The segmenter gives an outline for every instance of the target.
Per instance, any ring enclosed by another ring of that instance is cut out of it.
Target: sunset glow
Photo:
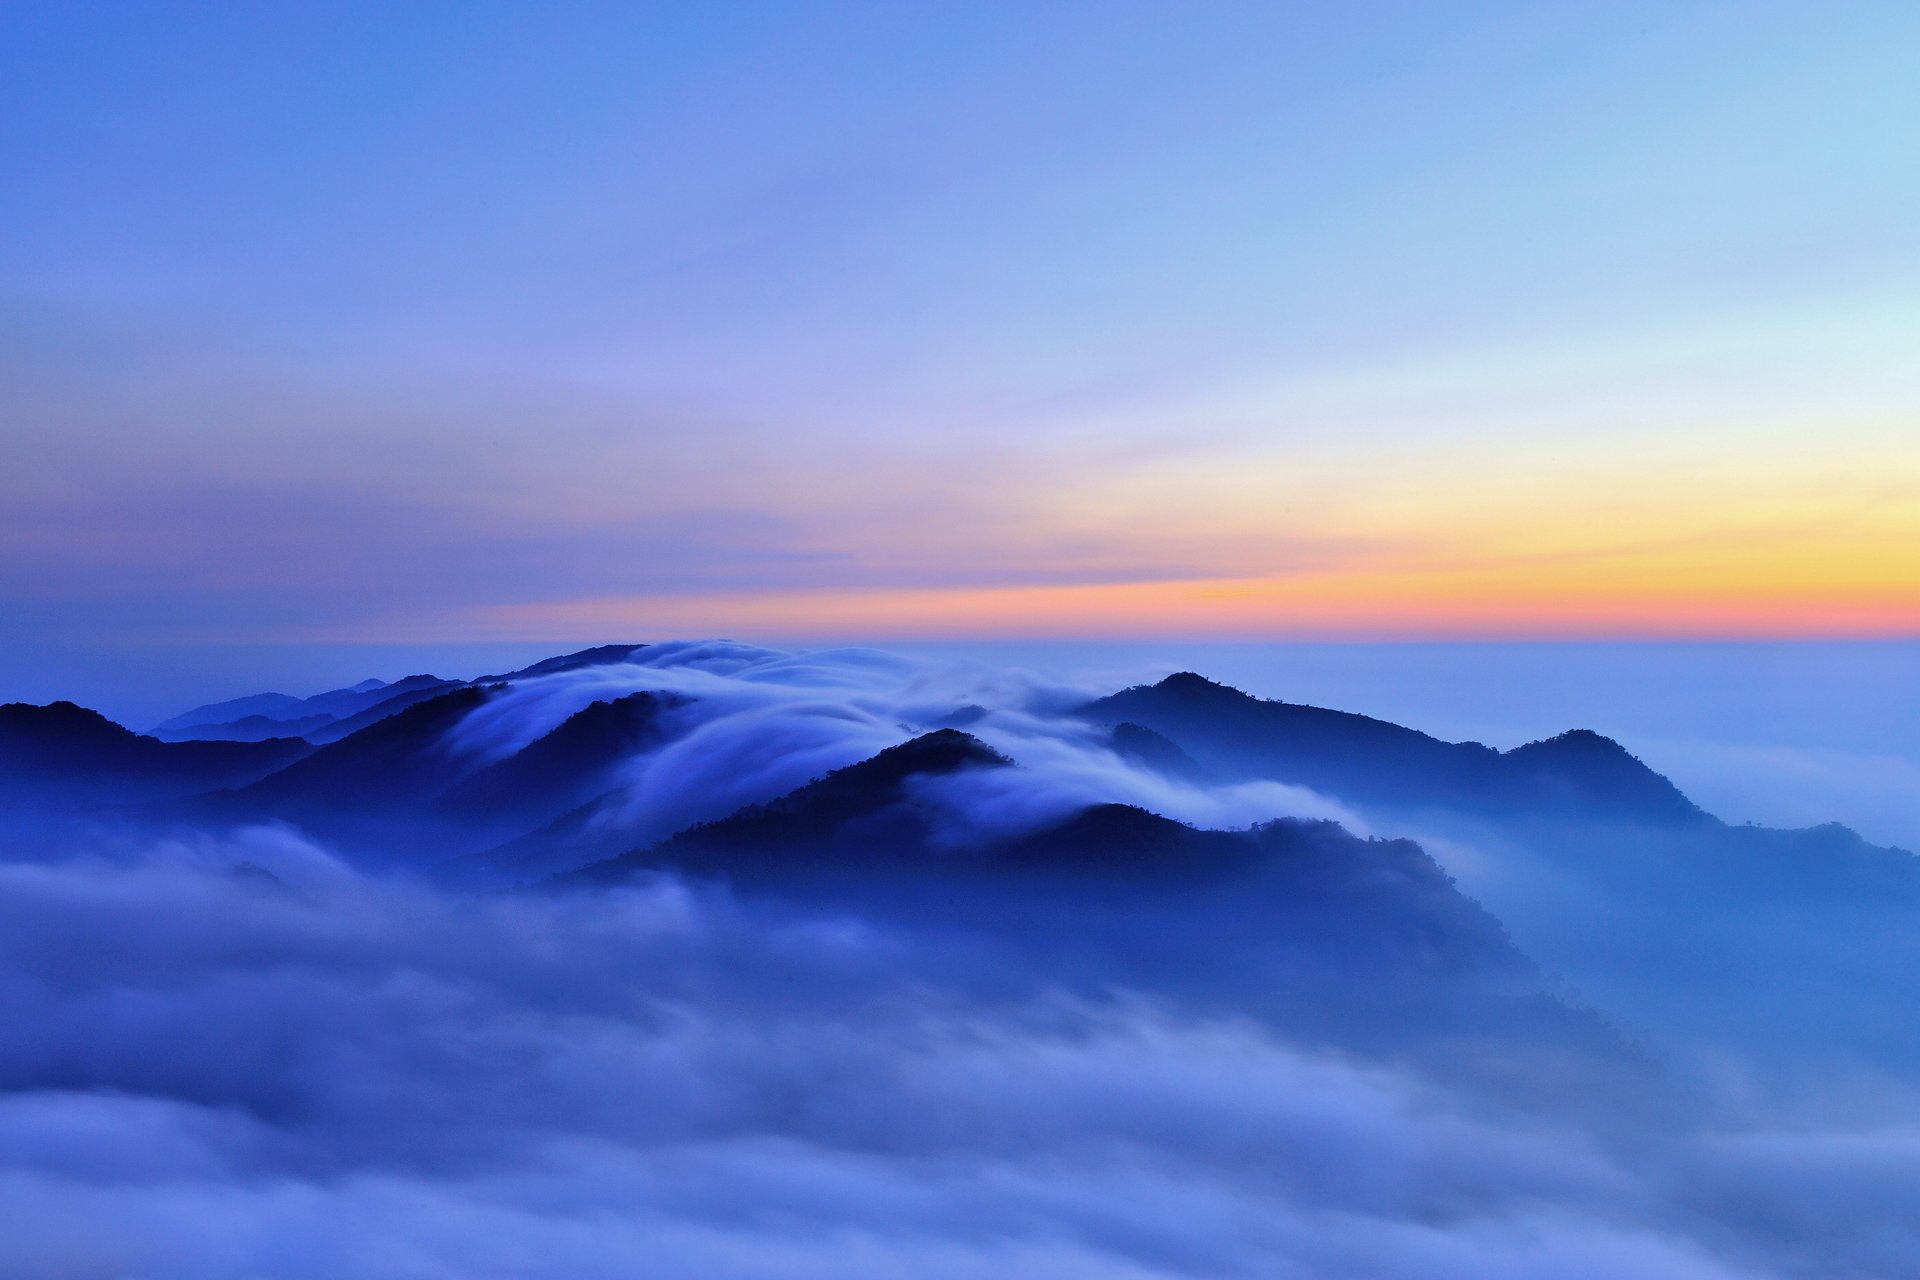
[[[1915,0],[697,0],[0,0],[0,1224],[0,1280],[1907,1280],[1920,1271],[1920,3]]]
[[[1011,31],[985,11],[908,25],[881,11],[749,5],[752,21],[682,10],[563,22],[509,5],[400,30],[371,12],[278,13],[250,25],[146,9],[97,31],[50,7],[9,11],[18,72],[0,86],[10,171],[31,176],[2,212],[0,586],[17,606],[6,643],[40,663],[85,645],[529,643],[622,635],[1488,638],[1920,636],[1920,246],[1907,211],[1920,206],[1920,85],[1888,29],[1913,27],[1903,11],[1640,5],[1553,15],[1388,5],[1369,16],[1287,5],[1233,15],[1127,5],[1125,20],[1062,7]]]

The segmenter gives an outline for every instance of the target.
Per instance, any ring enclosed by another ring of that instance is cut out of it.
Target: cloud
[[[1086,920],[1067,959],[897,903],[877,911],[756,901],[667,877],[607,892],[472,895],[354,868],[295,830],[272,827],[153,840],[97,833],[0,864],[0,1021],[20,1031],[0,1041],[0,1219],[0,1274],[196,1279],[274,1275],[288,1280],[700,1276],[1294,1277],[1333,1280],[1571,1277],[1732,1280],[1910,1273],[1920,1095],[1842,1036],[1816,1049],[1780,1040],[1796,1009],[1822,1009],[1847,1034],[1885,1026],[1898,991],[1842,992],[1805,959],[1844,935],[1882,972],[1906,954],[1887,913],[1828,903],[1783,935],[1780,915],[1723,911],[1729,883],[1658,848],[1634,849],[1584,878],[1594,850],[1521,848],[1466,825],[1442,830],[1432,852],[1491,902],[1550,960],[1602,959],[1573,976],[1610,1013],[1658,1032],[1653,1052],[1686,1086],[1591,1065],[1540,1023],[1461,1026],[1448,1054],[1542,1064],[1540,1089],[1495,1089],[1428,1052],[1358,998],[1339,1025],[1316,1023],[1261,988],[1277,976],[1133,955],[1143,934]],[[520,681],[461,722],[452,747],[480,762],[512,752],[595,700],[646,690],[676,694],[663,742],[622,766],[620,820],[657,834],[771,795],[956,716],[1019,767],[920,780],[915,794],[957,836],[1017,832],[1090,802],[1132,802],[1201,825],[1233,826],[1282,814],[1360,818],[1297,788],[1176,782],[1114,754],[1103,732],[1066,714],[1092,691],[1015,672],[850,649],[799,654],[716,640],[655,646],[624,663]],[[1141,908],[1154,937],[1212,946],[1207,908],[1168,899]],[[1263,919],[1235,908],[1250,929],[1297,929],[1284,910]],[[1742,979],[1800,970],[1799,986]]]
[[[723,640],[650,645],[625,662],[519,681],[464,718],[455,731],[455,749],[481,760],[496,760],[524,747],[591,703],[642,691],[675,694],[681,700],[662,714],[664,744],[638,754],[622,768],[619,796],[595,821],[626,832],[638,843],[770,799],[956,718],[970,732],[1018,763],[1019,768],[925,779],[914,792],[941,813],[941,827],[958,841],[1028,830],[1095,803],[1132,803],[1201,827],[1238,828],[1284,816],[1330,818],[1364,834],[1369,828],[1351,809],[1304,789],[1273,782],[1202,784],[1170,778],[1116,754],[1105,730],[1068,714],[1098,692],[1005,669],[916,659],[872,649],[846,648],[793,653]]]
[[[1711,1280],[1804,1274],[1898,1275],[1920,1149],[1908,1134],[1664,1131],[1510,1108],[1393,1063],[1336,1053],[1231,1009],[1202,1016],[1140,993],[1073,997],[1036,976],[955,963],[940,934],[828,914],[778,914],[669,880],[607,894],[475,898],[358,874],[285,831],[159,845],[139,857],[0,866],[0,1014],[18,1033],[0,1045],[0,1270],[10,1274],[155,1277],[610,1277],[649,1273],[714,1276],[1313,1277],[1646,1277]],[[1776,1213],[1790,1197],[1842,1215],[1776,1238]]]
[[[1666,768],[1707,808],[1733,821],[1750,821],[1781,827],[1816,826],[1844,814],[1848,823],[1874,841],[1920,850],[1920,812],[1913,800],[1920,791],[1920,760],[1910,755],[1806,745],[1758,744],[1669,739],[1652,743]]]

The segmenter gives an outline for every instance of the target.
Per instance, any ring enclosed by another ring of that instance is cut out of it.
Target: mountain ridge
[[[311,752],[311,744],[299,738],[273,738],[247,742],[197,741],[172,743],[136,732],[91,709],[63,700],[44,705],[13,703],[0,706],[0,793],[15,804],[36,807],[64,804],[115,804],[165,799],[255,781]]]
[[[1226,777],[1283,781],[1346,799],[1405,807],[1582,808],[1608,815],[1663,824],[1715,822],[1669,782],[1608,737],[1578,728],[1503,753],[1476,742],[1451,743],[1413,729],[1364,715],[1256,697],[1190,672],[1179,672],[1154,684],[1133,686],[1081,705],[1078,716],[1106,725],[1133,723],[1161,736],[1204,767]]]

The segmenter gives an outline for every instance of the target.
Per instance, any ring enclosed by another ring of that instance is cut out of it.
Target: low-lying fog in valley
[[[479,679],[426,679],[200,709],[139,737],[75,706],[0,708],[0,1020],[0,1274],[55,1277],[941,1277],[1905,1278],[1920,1252],[1920,937],[1914,857],[1834,826],[1785,831],[1721,821],[1591,725],[1508,750],[1448,743],[1378,720],[1251,698],[1201,674],[1086,686],[1005,667],[862,650],[793,653],[715,642],[609,647]]]

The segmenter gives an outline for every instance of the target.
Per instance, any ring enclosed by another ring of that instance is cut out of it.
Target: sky
[[[0,0],[0,701],[73,698],[140,729],[203,701],[427,672],[466,678],[591,644],[722,636],[795,648],[855,644],[1104,690],[1189,667],[1263,696],[1334,706],[1505,749],[1577,726],[1606,732],[1729,823],[1848,823],[1874,842],[1920,847],[1920,6],[1909,0],[1341,0],[287,3]],[[548,1266],[570,1276],[625,1275],[640,1255],[704,1276],[1193,1274],[1777,1280],[1785,1274],[1909,1275],[1920,1246],[1920,1112],[1900,1019],[1918,993],[1903,899],[1841,877],[1803,903],[1677,861],[1648,863],[1479,847],[1450,827],[1410,832],[1616,1024],[1709,1081],[1712,1106],[1649,1125],[1518,1039],[1566,1115],[1443,1087],[1399,1059],[1320,1052],[1226,1001],[1212,1012],[1154,996],[1062,1004],[1021,948],[982,951],[945,925],[776,912],[668,882],[608,895],[467,895],[355,870],[288,827],[192,834],[0,867],[0,1021],[32,1034],[0,1036],[0,1272],[388,1275]],[[715,751],[658,785],[672,802],[744,775]],[[800,778],[810,757],[741,716],[732,727]],[[1152,967],[1074,933],[1100,982]],[[1805,1102],[1755,1067],[1770,1052],[1818,1077]],[[1203,919],[1154,928],[1220,953]],[[885,703],[842,734],[893,732]]]
[[[1910,4],[1327,4],[67,5],[17,0],[0,17],[0,661],[18,688],[51,671],[84,684],[128,659],[157,670],[215,649],[524,646],[720,634],[756,639],[1510,639],[1910,637],[1920,633],[1920,233],[1920,78],[1911,73],[1920,15]]]

